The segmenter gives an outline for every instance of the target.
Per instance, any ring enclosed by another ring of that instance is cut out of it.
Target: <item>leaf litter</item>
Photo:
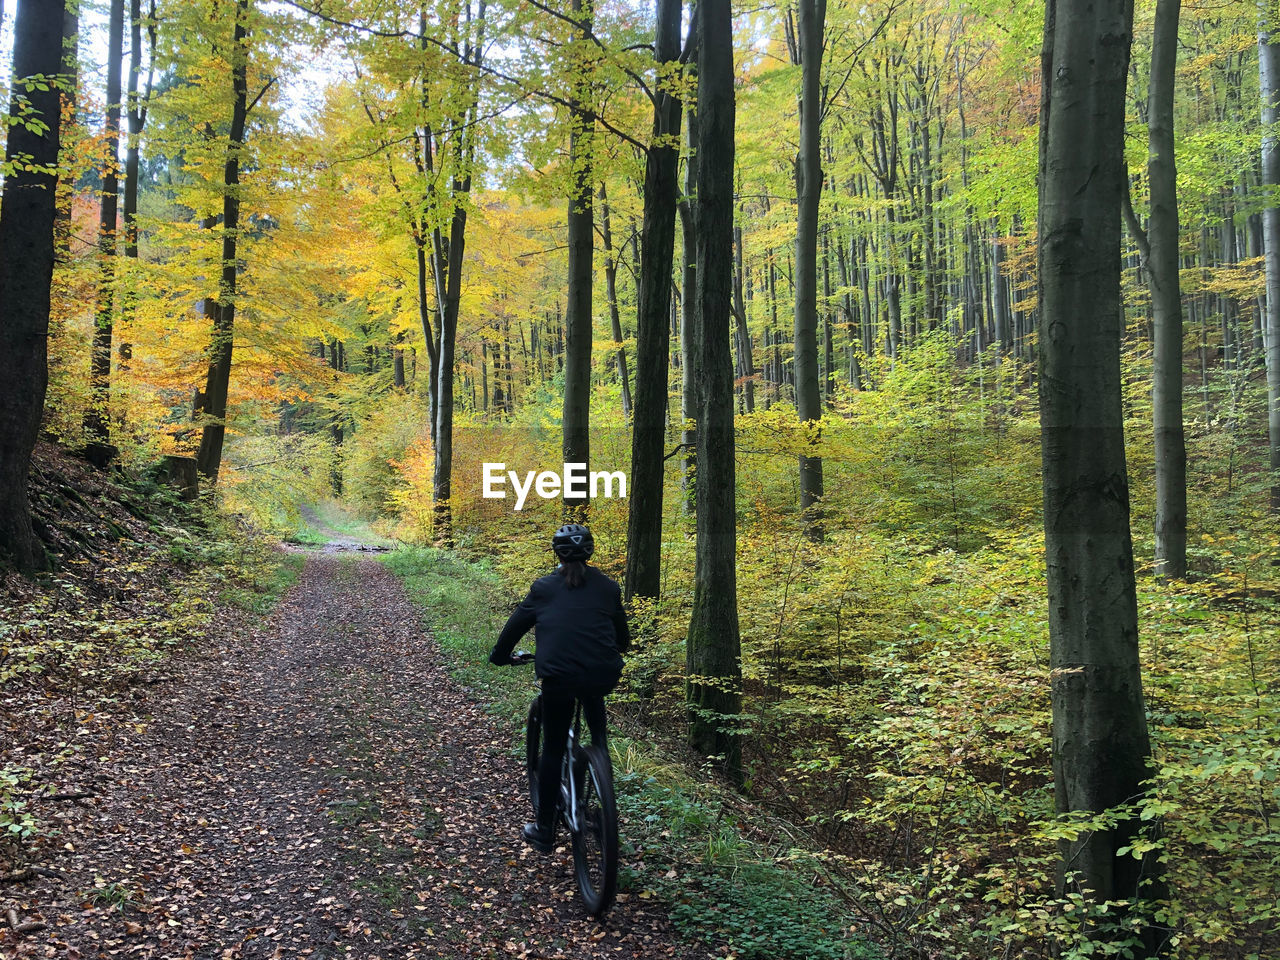
[[[41,811],[50,828],[30,852],[40,867],[0,890],[0,905],[22,917],[26,932],[0,925],[0,957],[230,959],[294,957],[429,958],[702,958],[725,954],[679,938],[661,901],[624,895],[601,924],[586,916],[578,899],[567,845],[544,858],[522,844],[518,830],[529,814],[522,772],[497,724],[452,680],[397,578],[368,558],[311,556],[299,580],[270,615],[252,626],[233,617],[194,655],[109,715],[81,726],[86,795]]]

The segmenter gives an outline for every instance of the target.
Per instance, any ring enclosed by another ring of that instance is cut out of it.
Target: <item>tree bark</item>
[[[104,160],[98,243],[99,249],[99,276],[90,368],[90,396],[84,424],[89,441],[105,445],[109,442],[109,415],[117,244],[119,144],[120,133],[124,0],[111,0],[109,12],[106,95],[106,117],[104,131]]]
[[[602,181],[599,188],[602,220],[602,241],[605,260],[606,294],[610,313],[611,331],[616,348],[616,368],[620,383],[622,407],[624,421],[631,418],[633,408],[629,373],[623,339],[617,295],[617,272],[611,225],[610,211],[605,185]]]
[[[736,596],[735,451],[733,427],[734,406],[730,327],[733,207],[734,115],[732,16],[730,0],[700,0],[697,13],[699,23],[696,289],[699,353],[697,395],[699,405],[696,570],[690,624],[687,639],[687,690],[691,745],[703,755],[717,757],[730,778],[741,779],[741,744],[738,729],[741,706],[740,640]]]
[[[138,196],[138,180],[140,161],[139,139],[145,122],[146,100],[139,100],[138,89],[141,61],[142,27],[140,0],[130,0],[129,18],[131,39],[127,89],[127,131],[124,192],[123,201],[124,256],[136,260],[138,256],[138,235],[136,219]]]
[[[79,3],[74,3],[64,8],[63,47],[60,73],[64,76],[64,85],[60,88],[62,108],[73,126],[78,123],[79,103],[79,63],[78,56],[79,34]],[[64,179],[60,181],[58,189],[59,196],[55,218],[55,248],[57,262],[65,262],[69,257],[73,233],[72,212],[75,191],[73,185]]]
[[[1011,344],[1011,322],[1008,290],[1003,272],[1004,248],[999,237],[994,237],[991,242],[992,254],[992,280],[991,284],[994,327],[994,338],[1001,354],[1009,354]]]
[[[456,202],[457,198],[469,192],[471,178],[469,170],[454,181],[455,205],[451,221],[445,284],[445,302],[441,323],[436,371],[433,483],[433,531],[436,541],[447,548],[453,546],[451,501],[453,419],[454,411],[454,375],[457,323],[460,301],[467,215],[465,205]],[[462,131],[455,131],[461,155],[463,139],[468,136]]]
[[[697,239],[697,195],[699,123],[696,105],[688,109],[686,134],[690,148],[686,168],[686,197],[679,205],[682,233],[682,285],[685,292],[682,303],[680,339],[681,349],[681,439],[685,453],[682,478],[685,513],[696,512],[695,480],[697,459],[697,426],[700,415],[695,378],[699,364],[699,345],[697,337],[696,255]]]
[[[58,89],[28,89],[23,78],[58,74],[63,56],[64,5],[62,0],[20,3],[15,15],[10,117],[21,115],[23,101],[48,127],[37,133],[21,122],[9,127],[5,159],[12,165],[18,157],[29,157],[31,163],[11,166],[0,196],[0,558],[11,560],[19,570],[29,573],[48,568],[48,556],[33,530],[27,491],[31,457],[38,434],[47,386],[47,341],[51,286],[55,252],[54,229],[61,113]]]
[[[429,257],[426,237],[420,225],[414,227],[412,237],[415,247],[417,306],[428,357],[428,409],[433,449],[436,442],[437,420],[436,416],[439,361],[438,346],[431,319],[433,310],[428,294],[428,281],[436,264],[434,257]]]
[[[181,500],[188,502],[198,499],[199,488],[196,458],[178,455],[167,455],[162,460],[165,482],[178,491]]]
[[[135,264],[139,257],[139,246],[137,217],[140,162],[140,137],[145,124],[151,90],[154,61],[156,11],[155,0],[151,3],[148,19],[152,59],[143,93],[139,96],[139,81],[141,69],[142,21],[140,0],[130,0],[129,18],[131,42],[126,96],[127,114],[127,127],[125,173],[122,217],[124,238],[123,251],[125,259]],[[126,337],[132,324],[134,305],[134,282],[130,279],[121,295],[121,335]],[[122,363],[131,357],[131,345],[123,339],[118,350]]]
[[[735,224],[734,234],[733,314],[735,322],[735,340],[737,347],[737,377],[741,380],[744,411],[749,414],[754,412],[754,385],[756,373],[754,363],[752,342],[747,320],[743,286],[744,273],[743,264],[743,232],[740,225]]]
[[[821,379],[822,389],[822,404],[825,409],[831,409],[834,403],[835,385],[836,386],[833,335],[831,274],[830,265],[830,242],[829,235],[824,233],[822,237],[822,251],[823,273],[822,292],[824,303],[822,314],[823,318],[823,342],[824,360]]]
[[[1270,508],[1273,514],[1280,513],[1280,206],[1272,203],[1263,212],[1264,256],[1266,291],[1266,322],[1264,328],[1265,367],[1267,381],[1269,457],[1271,471]],[[1262,185],[1269,188],[1280,184],[1280,147],[1277,143],[1276,126],[1280,119],[1280,46],[1273,42],[1272,23],[1264,20],[1259,35],[1259,59],[1263,131],[1262,158]]]
[[[1186,459],[1183,418],[1183,313],[1179,274],[1180,264],[1174,129],[1174,100],[1180,0],[1157,0],[1148,101],[1149,149],[1148,167],[1151,197],[1148,274],[1153,309],[1154,337],[1153,407],[1156,490],[1154,571],[1159,578],[1184,578],[1186,573]]]
[[[439,226],[430,228],[430,266],[435,295],[438,324],[434,349],[431,340],[429,314],[425,307],[425,240],[429,230],[424,217],[413,228],[418,245],[418,279],[420,312],[431,361],[429,389],[433,454],[433,537],[443,547],[453,547],[451,502],[453,425],[455,405],[456,346],[468,215],[465,201],[471,190],[475,148],[477,99],[473,94],[469,101],[462,101],[446,119],[446,137],[452,152],[445,193],[450,215],[447,238]],[[452,25],[467,32],[457,47],[462,67],[479,67],[483,56],[486,0],[479,1],[474,18],[469,0],[463,18]],[[427,124],[422,134],[421,147],[416,155],[421,161],[420,172],[426,174],[426,192],[436,189],[437,176],[433,126]],[[419,25],[424,32],[421,42],[425,49],[426,14],[420,10]],[[426,106],[428,77],[423,77],[422,105]]]
[[[1131,0],[1048,0],[1042,56],[1039,213],[1040,386],[1045,527],[1051,649],[1054,792],[1058,813],[1100,813],[1130,804],[1142,794],[1150,756],[1139,663],[1137,613],[1121,398],[1120,339],[1124,321],[1120,285],[1120,214],[1125,175],[1123,155],[1126,81],[1132,28]],[[1120,814],[1113,828],[1085,831],[1061,842],[1063,885],[1094,903],[1152,898],[1156,862],[1123,853],[1141,829],[1137,817]],[[1115,925],[1091,929],[1087,935],[1102,940]]]
[[[817,325],[817,255],[819,202],[823,184],[820,146],[822,107],[821,73],[826,0],[798,0],[797,46],[802,72],[802,88],[799,107],[800,132],[799,148],[794,167],[798,209],[795,246],[794,345],[795,409],[812,444],[819,440],[822,400],[819,381]],[[799,457],[800,507],[807,537],[820,542],[824,535],[821,512],[823,492],[823,465],[821,457],[806,453]]]
[[[568,280],[562,450],[565,463],[590,464],[590,442],[589,431],[592,339],[593,247],[593,147],[595,118],[592,105],[592,81],[588,62],[579,63],[570,115],[570,196],[568,206]],[[575,38],[586,60],[593,27],[592,0],[572,0],[572,16],[579,36]],[[565,514],[585,518],[588,501],[586,497],[571,497],[566,493],[564,500]]]
[[[240,155],[244,145],[247,114],[247,67],[249,54],[248,21],[250,0],[236,0],[231,52],[231,74],[233,101],[224,167],[221,275],[210,346],[206,387],[195,413],[204,424],[197,457],[199,471],[215,484],[220,470],[225,432],[230,375],[232,366],[235,308],[238,272],[237,254],[239,235],[240,191]]]
[[[667,423],[669,351],[668,312],[671,306],[675,219],[679,191],[678,170],[682,104],[672,80],[656,87],[652,136],[646,159],[639,277],[637,287],[637,346],[625,595],[628,601],[637,596],[655,599],[659,595],[664,474],[663,449]],[[656,0],[655,56],[660,73],[671,68],[680,57],[681,0]]]

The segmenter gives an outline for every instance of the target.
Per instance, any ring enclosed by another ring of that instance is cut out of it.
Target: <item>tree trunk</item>
[[[741,380],[745,413],[754,413],[754,384],[756,372],[754,367],[753,346],[747,321],[745,303],[743,292],[743,233],[740,225],[734,225],[734,257],[733,310],[738,363],[737,375]]]
[[[131,41],[127,88],[127,132],[123,207],[124,257],[135,266],[139,256],[137,216],[140,158],[140,137],[145,124],[151,89],[154,60],[156,10],[152,0],[148,20],[151,25],[148,32],[152,53],[152,59],[143,93],[139,96],[139,80],[141,68],[142,24],[140,0],[130,0],[130,18]],[[121,335],[127,337],[133,318],[135,281],[131,278],[121,296]],[[131,344],[122,340],[118,351],[123,362],[131,357]]]
[[[732,16],[730,0],[702,0],[699,4],[697,235],[696,258],[699,358],[696,387],[699,402],[696,571],[687,646],[687,699],[690,712],[690,743],[703,755],[717,757],[730,778],[741,779],[741,743],[737,730],[741,708],[740,641],[736,597],[735,463],[732,359],[730,352],[734,143],[734,111]]]
[[[106,117],[104,132],[104,158],[98,244],[99,248],[99,277],[90,369],[90,400],[84,423],[88,441],[105,446],[109,440],[109,416],[117,242],[118,192],[118,151],[120,131],[123,40],[124,0],[111,0],[109,11],[109,29],[107,54]]]
[[[663,450],[667,420],[669,351],[668,312],[671,306],[675,219],[679,191],[678,170],[682,105],[673,80],[655,91],[653,134],[646,160],[639,278],[637,284],[637,338],[635,392],[625,586],[626,600],[636,596],[651,598],[659,596],[664,473]],[[660,70],[680,59],[681,0],[658,0],[654,55]]]
[[[1003,272],[1004,249],[999,236],[991,240],[992,254],[992,304],[994,324],[994,338],[1002,355],[1009,353],[1011,344],[1011,323],[1008,290]]]
[[[240,202],[239,180],[240,156],[244,144],[247,113],[248,16],[250,0],[237,0],[233,32],[231,72],[233,101],[224,171],[221,277],[209,353],[209,366],[201,405],[195,412],[204,424],[197,458],[199,469],[212,483],[216,483],[220,469],[224,439],[233,348]]]
[[[783,379],[778,327],[779,327],[777,288],[777,269],[772,252],[769,259],[767,284],[770,303],[770,326],[772,351],[768,362],[770,366],[771,395],[773,400],[778,400],[781,395],[781,384]]]
[[[181,500],[191,502],[198,499],[199,488],[196,458],[178,455],[168,455],[163,458],[164,482],[178,491]]]
[[[701,414],[697,398],[696,376],[699,363],[699,345],[697,335],[696,253],[697,239],[697,177],[699,158],[696,152],[700,134],[697,107],[689,107],[686,134],[690,148],[686,166],[686,197],[679,205],[682,233],[682,280],[685,293],[682,304],[680,340],[681,348],[681,439],[685,453],[682,478],[685,513],[695,513],[695,479],[697,459],[697,424]]]
[[[130,0],[129,18],[131,39],[127,87],[127,131],[124,192],[123,201],[124,257],[136,260],[138,256],[138,233],[136,219],[138,195],[138,180],[140,160],[139,140],[145,121],[146,102],[139,99],[138,90],[141,61],[142,30],[140,0]]]
[[[833,335],[831,273],[830,266],[830,237],[824,232],[822,240],[823,282],[823,339],[824,361],[821,380],[823,405],[825,409],[832,409],[836,387]]]
[[[852,387],[856,390],[862,390],[862,375],[857,351],[860,345],[860,317],[858,311],[858,305],[853,296],[853,278],[850,272],[850,261],[853,255],[853,242],[847,247],[839,240],[835,243],[840,284],[844,291],[841,299],[846,328],[846,343],[845,348],[848,376]],[[860,273],[863,268],[853,268]]]
[[[466,200],[471,188],[475,146],[475,128],[477,100],[473,98],[470,103],[459,107],[449,120],[453,168],[449,177],[448,200],[452,208],[447,245],[437,231],[433,231],[433,274],[437,296],[439,324],[433,388],[433,537],[443,547],[453,547],[451,500],[453,423],[455,408],[454,388],[456,345],[466,238],[467,212]],[[460,57],[464,67],[480,65],[484,43],[486,2],[480,0],[474,21],[468,3],[466,20],[468,32]],[[422,151],[428,171],[434,170],[429,132]]]
[[[1266,290],[1266,322],[1264,326],[1264,338],[1268,409],[1268,427],[1271,475],[1270,508],[1273,514],[1280,513],[1280,205],[1270,202],[1263,212]],[[1272,42],[1272,23],[1264,22],[1259,38],[1259,55],[1263,126],[1262,167],[1262,185],[1268,188],[1280,184],[1280,152],[1275,131],[1280,118],[1280,46]]]
[[[1120,340],[1124,322],[1120,286],[1120,214],[1125,174],[1123,155],[1126,81],[1132,26],[1130,0],[1048,0],[1042,56],[1039,213],[1040,384],[1045,527],[1051,649],[1054,792],[1058,813],[1100,813],[1129,804],[1142,795],[1150,755],[1139,664],[1137,614],[1121,399]],[[1111,829],[1088,830],[1061,842],[1063,884],[1095,904],[1118,901],[1150,898],[1156,861],[1127,853],[1141,826],[1136,817],[1120,818]],[[1106,938],[1115,925],[1090,929],[1091,937]]]
[[[416,258],[417,304],[429,361],[428,378],[428,408],[432,445],[436,444],[437,419],[436,415],[439,362],[438,346],[431,322],[432,307],[428,297],[428,279],[437,265],[433,256],[429,260],[426,239],[420,227],[415,227],[413,234]]]
[[[629,375],[618,304],[616,279],[617,273],[611,226],[611,220],[605,183],[601,182],[599,193],[602,205],[602,241],[605,260],[606,294],[610,313],[611,331],[616,348],[616,364],[621,390],[622,410],[625,421],[631,418],[633,408]]]
[[[454,398],[454,375],[457,322],[459,312],[467,214],[465,204],[456,201],[451,223],[445,286],[445,307],[441,321],[436,377],[433,482],[433,534],[439,544],[450,548],[453,544],[452,533],[451,495]],[[455,198],[469,192],[471,178],[468,172],[460,181],[455,181]],[[463,132],[455,130],[461,154]]]
[[[798,209],[795,246],[794,345],[795,406],[812,445],[819,439],[822,401],[819,379],[817,325],[817,257],[819,202],[824,181],[821,168],[821,143],[822,95],[821,76],[826,0],[797,0],[798,13],[797,38],[802,77],[799,148],[794,167]],[[824,535],[821,511],[823,492],[823,465],[821,457],[807,453],[799,457],[800,507],[807,537],[820,542]]]
[[[884,292],[888,316],[888,325],[886,335],[886,353],[891,360],[897,360],[902,340],[902,324],[900,290],[901,280],[897,258],[897,242],[895,238],[896,227],[895,196],[891,191],[885,196],[888,202],[885,252],[886,262],[886,274],[884,280]]]
[[[858,269],[860,290],[861,316],[861,345],[863,353],[869,357],[873,357],[879,313],[879,306],[877,302],[873,308],[870,257],[872,250],[870,238],[863,236],[859,244],[860,256],[857,261],[861,264]]]
[[[1179,278],[1180,262],[1174,145],[1174,100],[1180,0],[1157,0],[1148,101],[1149,144],[1149,174],[1151,197],[1148,267],[1154,326],[1153,406],[1156,488],[1155,538],[1155,572],[1158,577],[1181,579],[1186,575],[1186,460],[1183,419],[1183,313]]]
[[[23,78],[58,74],[63,56],[64,4],[59,0],[25,0],[18,7],[14,23],[10,117],[23,113],[22,96],[28,109],[47,126],[39,133],[20,122],[9,127],[5,152],[10,172],[4,179],[0,205],[0,558],[12,561],[19,570],[30,573],[48,568],[48,556],[33,530],[27,491],[31,457],[38,434],[47,385],[47,339],[54,254],[54,225],[57,203],[57,172],[61,115],[58,89],[27,88]],[[30,164],[16,164],[18,157],[29,158]]]
[[[65,7],[64,14],[62,59],[60,72],[65,79],[65,84],[60,90],[63,111],[70,120],[73,127],[78,123],[79,103],[79,66],[78,55],[79,33],[79,3],[73,3]],[[75,192],[74,184],[64,179],[59,182],[57,208],[55,218],[55,247],[57,262],[65,262],[69,257],[73,233],[72,210]]]
[[[589,433],[592,338],[593,244],[593,149],[595,117],[591,103],[591,79],[586,64],[575,83],[571,112],[570,155],[571,186],[568,207],[568,262],[562,452],[564,463],[590,464],[590,440]],[[589,45],[593,27],[592,0],[573,0],[571,9],[578,35],[574,42],[584,48]],[[587,507],[587,497],[571,497],[566,493],[563,499],[566,515],[584,519]]]

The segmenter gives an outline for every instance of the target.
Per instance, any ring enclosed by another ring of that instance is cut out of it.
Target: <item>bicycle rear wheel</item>
[[[613,903],[616,895],[618,860],[618,827],[610,758],[606,749],[595,744],[575,749],[575,760],[582,777],[578,798],[577,824],[579,828],[572,836],[575,871],[581,895],[589,913],[598,918],[603,917]]]
[[[529,792],[534,815],[534,822],[538,821],[539,795],[539,780],[538,775],[542,745],[542,699],[539,694],[531,703],[528,714],[526,728],[526,764]]]

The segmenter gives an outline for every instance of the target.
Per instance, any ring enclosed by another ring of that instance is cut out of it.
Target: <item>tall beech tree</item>
[[[1117,810],[1111,829],[1088,829],[1060,842],[1064,883],[1095,905],[1123,901],[1135,905],[1154,893],[1148,885],[1156,864],[1128,852],[1141,827],[1136,814],[1120,810],[1142,795],[1150,754],[1139,661],[1136,594],[1121,399],[1120,338],[1124,326],[1121,294],[1120,217],[1125,182],[1124,151],[1125,95],[1133,17],[1130,0],[1048,0],[1043,44],[1039,158],[1038,286],[1040,310],[1040,381],[1044,519],[1051,644],[1054,794],[1058,813],[1096,815]],[[1114,925],[1097,926],[1092,937],[1116,936]]]
[[[1135,214],[1127,189],[1122,200],[1125,218],[1145,261],[1152,306],[1154,332],[1153,382],[1152,386],[1156,492],[1154,535],[1155,574],[1162,578],[1184,578],[1186,571],[1186,459],[1183,417],[1183,313],[1180,280],[1180,263],[1174,128],[1174,92],[1180,0],[1159,0],[1156,7],[1147,106],[1149,141],[1148,175],[1150,190],[1150,219],[1145,231]]]
[[[595,118],[592,67],[596,53],[592,42],[593,24],[592,0],[572,0],[571,17],[576,28],[572,46],[576,50],[574,87],[570,107],[570,194],[568,204],[568,260],[562,448],[564,462],[590,464],[590,396],[593,325],[592,321],[594,244],[593,186]],[[566,512],[578,516],[585,516],[586,500],[565,494],[564,501]]]
[[[687,638],[686,673],[691,745],[705,755],[720,757],[727,775],[735,779],[741,776],[741,742],[737,729],[741,707],[740,633],[737,609],[734,390],[730,335],[733,258],[733,189],[735,104],[731,5],[729,0],[700,0],[697,10],[698,28],[697,147],[696,333],[699,355],[695,373],[698,410],[696,504],[697,546],[692,610]]]
[[[799,113],[800,139],[794,167],[797,207],[795,251],[794,342],[795,409],[812,442],[816,442],[823,408],[819,374],[817,288],[819,205],[824,179],[822,171],[821,130],[823,107],[822,70],[826,0],[797,0],[797,22],[795,51],[802,73]],[[823,466],[821,457],[805,454],[799,457],[800,503],[807,535],[816,541],[824,538],[819,510],[823,491]]]
[[[124,237],[123,252],[126,260],[137,261],[139,254],[139,234],[137,220],[140,162],[140,142],[150,100],[155,61],[156,35],[156,0],[151,1],[145,24],[151,53],[145,83],[139,92],[144,24],[140,0],[130,0],[129,16],[131,37],[126,95],[127,115],[127,134],[122,216]],[[132,295],[122,299],[122,324],[127,327],[132,306]]]
[[[1273,514],[1280,514],[1280,205],[1272,202],[1263,210],[1264,264],[1266,286],[1264,336],[1268,418],[1269,464],[1271,470],[1270,509]],[[1274,41],[1274,5],[1263,4],[1258,49],[1263,132],[1262,147],[1262,186],[1280,187],[1280,146],[1275,129],[1280,121],[1280,45]]]
[[[31,455],[37,439],[48,381],[47,342],[54,254],[54,228],[61,119],[59,88],[47,80],[59,74],[63,59],[64,7],[62,0],[20,0],[15,17],[9,128],[5,154],[8,170],[0,197],[0,558],[8,558],[22,571],[33,572],[47,567],[47,556],[33,529],[27,490]]]
[[[109,417],[117,257],[119,197],[119,150],[121,111],[124,10],[124,0],[111,0],[109,10],[104,148],[98,241],[99,251],[99,274],[93,343],[91,353],[91,399],[85,420],[86,432],[93,442],[104,446],[109,440]]]
[[[401,219],[413,246],[416,311],[428,360],[427,401],[432,450],[433,537],[440,545],[453,545],[452,489],[458,318],[462,299],[470,204],[480,130],[479,112],[486,74],[487,0],[445,0],[436,6],[424,1],[415,3],[416,33],[387,29],[400,15],[382,5],[352,8],[351,14],[365,12],[368,22],[337,21],[308,4],[298,4],[310,14],[379,40],[349,45],[358,81],[356,95],[369,127],[352,137],[351,149],[363,157],[370,144],[394,196]],[[403,348],[396,348],[394,383],[404,384]],[[393,50],[406,37],[415,54],[411,59]]]
[[[250,0],[235,0],[231,43],[227,49],[231,70],[232,104],[223,172],[223,195],[221,233],[221,266],[217,300],[212,303],[212,324],[205,389],[197,395],[194,413],[203,430],[196,460],[199,471],[215,483],[220,470],[225,433],[229,385],[232,365],[238,267],[237,252],[239,240],[240,190],[240,160],[245,141],[246,123],[249,105],[247,83]]]
[[[79,65],[79,0],[65,3],[63,35],[63,59],[60,73],[62,78],[60,89],[63,112],[70,122],[69,126],[73,128],[78,123],[80,70]],[[55,220],[55,235],[56,254],[58,261],[64,261],[69,257],[73,232],[72,209],[74,198],[74,187],[65,176],[59,180],[59,199]]]
[[[1148,102],[1149,150],[1148,167],[1151,197],[1148,268],[1155,326],[1153,390],[1153,407],[1156,481],[1155,566],[1157,576],[1181,579],[1186,573],[1186,458],[1183,416],[1183,328],[1174,127],[1175,72],[1181,0],[1157,0]]]
[[[601,204],[601,237],[603,249],[606,287],[606,299],[609,307],[611,332],[616,347],[615,358],[617,375],[620,385],[622,410],[624,419],[630,419],[633,408],[632,392],[619,310],[617,284],[617,262],[612,230],[612,220],[606,185],[602,180],[599,189],[599,197]]]
[[[627,601],[636,596],[655,598],[659,595],[663,499],[664,447],[667,420],[670,337],[669,322],[672,292],[675,221],[679,190],[678,173],[682,103],[678,93],[682,0],[656,0],[655,56],[658,74],[652,91],[654,112],[651,139],[646,157],[637,298],[637,344],[625,593]]]
[[[473,83],[466,97],[454,96],[452,107],[443,125],[443,139],[452,156],[446,207],[449,211],[449,231],[446,239],[438,228],[433,231],[433,272],[437,297],[440,301],[438,343],[432,384],[434,453],[433,488],[435,539],[444,545],[453,546],[451,495],[452,491],[454,395],[457,329],[462,290],[467,221],[467,202],[471,190],[476,148],[479,97],[477,85],[485,44],[486,0],[479,0],[474,12],[469,0],[463,4],[466,15],[452,18],[455,24],[460,21],[467,33],[459,44],[455,38],[450,48],[459,50],[459,60]],[[433,158],[433,129],[428,125],[421,143],[428,185],[436,183],[436,162]],[[424,95],[429,78],[422,76]],[[446,147],[438,147],[434,153],[440,154]]]
[[[696,513],[696,490],[694,482],[697,459],[697,425],[700,414],[697,396],[696,375],[700,365],[697,329],[697,300],[696,296],[697,202],[700,133],[696,103],[688,106],[685,136],[688,149],[685,173],[685,195],[679,203],[682,241],[681,286],[683,292],[679,322],[681,385],[681,442],[685,452],[682,476],[685,513]],[[697,70],[696,52],[699,39],[695,28],[692,42],[695,55],[691,60],[691,68]]]

